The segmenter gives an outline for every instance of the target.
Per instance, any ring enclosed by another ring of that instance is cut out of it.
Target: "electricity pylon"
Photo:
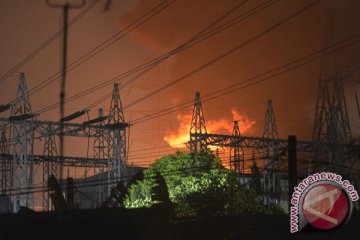
[[[344,144],[352,144],[352,138],[345,96],[344,87],[342,74],[337,71],[335,48],[330,47],[334,41],[333,24],[332,14],[329,14],[327,20],[328,27],[325,45],[328,49],[326,54],[322,59],[317,100],[316,106],[312,142],[324,143],[325,142],[331,145],[331,146],[327,152],[320,151],[319,149],[314,149],[309,167],[309,173],[316,171],[326,170],[331,171],[344,171],[338,168],[339,166],[350,167],[353,165],[350,159],[344,159],[345,153],[344,148],[339,145]]]
[[[264,160],[263,173],[263,183],[264,201],[266,204],[271,203],[278,203],[280,196],[280,178],[279,173],[280,169],[279,152],[280,145],[278,143],[278,139],[279,139],[275,116],[273,109],[272,100],[267,100],[267,110],[265,116],[265,121],[263,133],[263,138],[270,139],[263,146],[263,156]]]
[[[106,117],[104,115],[103,110],[104,109],[100,108],[98,114],[98,119],[101,121],[97,122],[97,125],[103,127],[96,129],[96,132],[93,145],[93,149],[94,159],[97,160],[104,159],[108,159],[107,153],[107,141],[105,128],[103,128],[105,125],[105,121]],[[105,169],[104,167],[96,168],[94,165],[94,176],[98,175],[100,178],[100,184],[98,188],[99,194],[99,203],[103,202],[105,198]]]
[[[6,136],[6,125],[2,125],[1,128],[0,148],[0,152],[1,156],[0,157],[1,161],[0,165],[1,171],[0,169],[1,179],[0,185],[1,187],[1,194],[4,195],[8,195],[8,191],[10,190],[11,186],[11,171],[12,167],[11,162],[6,156],[9,152],[9,148],[8,143]]]
[[[107,125],[106,126],[108,130],[107,138],[108,148],[108,185],[107,183],[108,190],[107,192],[109,196],[112,188],[116,185],[113,181],[119,181],[126,177],[127,156],[126,149],[127,151],[126,143],[127,145],[126,136],[126,129],[129,125],[125,121],[122,104],[119,91],[119,84],[114,82],[113,92],[110,107],[110,112]]]
[[[33,121],[34,115],[32,112],[25,77],[24,73],[20,73],[19,81],[16,100],[11,109],[11,115],[10,119],[13,136],[12,143],[13,156],[12,173],[12,181],[13,211],[16,212],[22,206],[33,208],[34,204],[34,193],[29,193],[28,190],[33,188],[34,179],[33,162],[33,153],[34,131]]]
[[[51,175],[55,176],[57,178],[59,174],[58,175],[59,165],[59,159],[58,159],[54,157],[59,155],[57,153],[56,140],[56,135],[49,134],[47,137],[46,135],[44,139],[43,156],[48,159],[42,162],[43,170],[43,186],[46,187],[48,186],[48,180]],[[53,204],[52,204],[50,196],[49,191],[43,191],[42,196],[42,202],[43,210],[46,211],[53,210]],[[49,131],[53,128],[50,124],[48,127],[48,131]]]
[[[200,92],[196,92],[195,97],[193,111],[190,130],[190,148],[190,152],[196,154],[202,153],[207,151],[207,147],[206,140],[198,136],[194,137],[191,136],[191,134],[197,133],[202,134],[207,133],[206,125],[201,102]]]
[[[237,141],[233,140],[232,142],[231,140],[230,151],[230,169],[234,170],[237,174],[241,174],[244,173],[245,166],[244,157],[244,150],[241,144]],[[234,123],[232,135],[236,137],[240,137],[240,130],[239,126],[238,121],[234,121]]]

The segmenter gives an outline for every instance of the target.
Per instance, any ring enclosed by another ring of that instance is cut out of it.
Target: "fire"
[[[191,119],[192,118],[191,114],[182,115],[178,114],[180,115],[177,115],[177,119],[181,122],[178,128],[175,133],[173,132],[168,132],[164,137],[164,139],[169,145],[170,146],[174,148],[180,148],[184,147],[183,144],[188,142],[189,140],[189,135]]]
[[[227,134],[231,134],[233,129],[233,121],[237,120],[239,124],[241,134],[245,134],[252,128],[256,121],[250,119],[244,115],[240,114],[237,110],[232,110],[232,121],[228,120],[230,119],[223,118],[208,120],[206,120],[207,133]],[[184,146],[183,144],[189,142],[189,134],[192,115],[188,114],[183,115],[179,114],[177,118],[180,122],[178,129],[174,132],[167,132],[163,139],[173,148],[183,148]]]

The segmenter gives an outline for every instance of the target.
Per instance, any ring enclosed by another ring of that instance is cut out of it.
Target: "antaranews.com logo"
[[[329,172],[322,172],[320,173],[316,173],[307,177],[295,187],[291,198],[290,217],[290,232],[295,233],[302,230],[308,225],[319,230],[328,230],[336,228],[347,222],[351,215],[352,209],[352,202],[357,201],[359,198],[358,194],[353,185],[347,180],[343,180],[341,175]]]

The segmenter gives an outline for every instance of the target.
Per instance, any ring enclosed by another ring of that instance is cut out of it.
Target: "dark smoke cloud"
[[[300,16],[223,60],[192,76],[169,90],[173,104],[192,99],[195,91],[200,91],[205,94],[255,75],[319,49],[323,46],[326,29],[326,16],[330,9],[334,14],[335,40],[340,40],[360,31],[358,11],[360,2],[355,0],[346,1],[324,1]],[[280,136],[285,137],[289,134],[298,134],[300,138],[310,138],[312,129],[320,66],[318,61],[283,75],[272,80],[254,86],[219,99],[215,102],[204,103],[206,117],[210,119],[215,118],[221,115],[231,119],[230,109],[236,109],[257,121],[256,127],[257,135],[261,134],[265,109],[265,104],[242,107],[238,107],[247,103],[265,102],[268,98],[273,100]],[[131,34],[132,38],[140,44],[144,44],[157,53],[172,49],[216,19],[240,1],[197,1],[178,1],[150,22]],[[311,1],[288,1],[281,2],[212,38],[172,58],[172,63],[167,65],[167,75],[161,82],[166,83],[176,78],[228,50],[300,8]],[[155,5],[154,1],[140,1],[136,7],[133,13],[120,19],[121,26],[125,25],[141,13]],[[357,51],[359,46],[340,52],[338,59],[341,66],[359,62]],[[250,1],[228,18],[230,18],[260,3],[262,1]],[[210,108],[218,108],[220,111],[211,111]]]

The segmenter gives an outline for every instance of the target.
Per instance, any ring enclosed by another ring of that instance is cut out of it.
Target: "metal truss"
[[[79,157],[63,156],[64,164],[64,166],[71,167],[86,167],[91,168],[89,167],[103,168],[107,166],[107,158],[99,159],[95,159],[92,157],[86,158],[88,157]],[[32,155],[34,165],[42,164],[45,161],[52,163],[58,163],[60,158],[60,156],[54,156],[36,155]],[[1,154],[0,157],[2,158],[6,158],[8,159],[13,160],[13,155],[11,154]]]
[[[41,165],[42,173],[42,183],[46,187],[49,176],[52,175],[58,176],[60,157],[64,167],[82,167],[86,169],[93,169],[94,175],[99,173],[105,182],[106,174],[108,179],[119,179],[125,175],[127,162],[126,157],[126,128],[130,126],[125,122],[119,93],[118,84],[114,84],[113,96],[111,103],[110,116],[104,116],[101,109],[98,117],[81,123],[74,123],[66,122],[82,115],[84,111],[80,111],[73,114],[58,121],[44,121],[36,119],[37,115],[32,112],[24,74],[22,72],[20,75],[16,101],[11,106],[11,117],[7,118],[0,118],[1,131],[0,154],[1,189],[4,194],[12,197],[13,207],[13,212],[15,212],[22,206],[33,208],[35,199],[33,193],[29,193],[26,189],[31,189],[34,184],[34,178],[35,170]],[[94,138],[94,157],[76,157],[58,156],[55,138],[61,134],[64,136]],[[35,155],[33,149],[34,141],[39,139],[44,140],[43,150],[42,155]],[[48,193],[44,192],[41,199],[44,210],[52,210],[52,205]],[[107,192],[106,186],[101,185],[99,191],[103,193]],[[105,193],[100,196],[99,203],[106,198]],[[6,126],[9,126],[10,131],[6,132]],[[5,139],[8,133],[9,139]],[[9,153],[10,144],[11,142],[11,149]],[[109,121],[105,125],[105,120]],[[110,186],[107,191],[110,192]]]
[[[358,159],[349,159],[342,157],[346,152],[344,148],[338,146],[342,144],[352,144],[352,137],[347,108],[343,83],[349,79],[359,68],[346,68],[338,73],[337,67],[335,50],[330,47],[334,41],[333,30],[333,21],[332,16],[330,13],[327,20],[328,22],[328,28],[327,35],[325,39],[325,47],[328,47],[328,54],[324,55],[322,61],[315,115],[313,135],[312,141],[317,142],[329,142],[333,147],[329,148],[327,152],[320,151],[315,148],[312,154],[312,161],[309,166],[308,173],[321,170],[337,170],[336,165],[344,165],[350,168],[351,167],[358,163]]]
[[[27,121],[23,118],[32,118],[33,116],[30,103],[25,79],[25,75],[21,73],[19,78],[19,82],[16,100],[11,109],[11,129],[13,136],[12,147],[13,151],[12,178],[12,184],[11,188],[14,189],[13,210],[15,213],[22,206],[33,208],[34,204],[34,193],[26,193],[26,189],[33,187],[34,180],[33,159],[34,126],[32,121]]]
[[[60,132],[60,125],[63,124],[64,128],[63,132],[64,136],[75,137],[96,137],[98,130],[104,128],[104,126],[99,126],[94,124],[74,123],[63,123],[52,121],[31,120],[26,119],[21,121],[25,122],[28,125],[32,124],[32,129],[37,133],[38,137],[55,136],[59,136]],[[17,121],[10,118],[0,118],[0,123],[4,124]]]
[[[8,142],[6,136],[6,125],[3,125],[1,128],[0,149],[0,155],[1,153],[0,160],[1,158],[0,167],[0,173],[1,175],[0,180],[0,184],[1,194],[5,194],[11,187],[11,183],[12,163],[10,158],[4,157],[9,154],[9,149]]]
[[[193,153],[199,153],[207,151],[207,145],[206,141],[203,140],[205,139],[198,138],[196,134],[206,134],[207,132],[204,115],[201,101],[200,92],[196,92],[195,97],[193,111],[191,124],[190,131],[190,143],[189,141],[190,148],[190,152]],[[191,135],[194,134],[196,135]]]
[[[47,187],[48,185],[48,180],[51,175],[58,177],[59,158],[57,161],[46,161],[46,160],[42,162],[43,178],[43,186]],[[55,156],[57,156],[57,148],[56,146],[55,135],[49,135],[45,137],[44,142],[43,155],[45,158],[49,158],[49,159]],[[43,210],[46,211],[52,210],[53,208],[49,192],[45,190],[42,194],[42,202]]]
[[[114,85],[110,108],[110,112],[107,124],[104,126],[107,128],[108,160],[108,176],[107,193],[109,197],[111,189],[115,184],[110,182],[111,179],[119,179],[126,175],[127,157],[127,147],[126,128],[130,126],[125,122],[125,120],[119,90],[119,86],[117,82]]]
[[[99,110],[98,117],[101,121],[97,122],[97,125],[102,127],[97,129],[96,130],[96,134],[94,140],[93,146],[93,150],[94,160],[96,161],[100,159],[106,159],[106,164],[108,159],[108,155],[107,132],[105,128],[104,129],[105,124],[105,120],[102,107]],[[104,184],[106,180],[105,175],[105,170],[107,170],[107,164],[104,166],[99,166],[97,169],[95,166],[93,167],[94,171],[94,175],[99,175],[101,183],[98,188],[99,194],[98,193],[99,199],[99,203],[101,203],[105,200],[106,186],[105,184]]]
[[[278,140],[278,134],[274,111],[273,109],[272,100],[267,100],[267,110],[265,116],[265,120],[263,134],[263,138],[271,139],[274,141],[264,142],[262,150],[263,151],[264,165],[268,167],[263,171],[263,185],[264,201],[266,204],[273,203],[277,203],[280,199],[280,175],[279,177],[280,165],[279,152],[280,146],[276,140]]]
[[[244,149],[246,148],[253,149],[261,154],[262,149],[265,144],[273,144],[277,146],[281,150],[280,152],[284,151],[287,147],[288,143],[288,139],[275,139],[258,137],[242,136],[225,135],[217,134],[205,134],[195,133],[190,136],[200,138],[205,141],[206,140],[208,145],[222,147],[230,147],[231,143],[235,143],[241,145]],[[335,146],[333,144],[324,142],[323,143],[307,141],[297,141],[297,151],[304,153],[312,153],[316,148],[320,151],[328,151]],[[360,149],[360,145],[348,144],[338,144],[338,146],[343,148],[345,152],[344,157],[350,157],[359,156]]]
[[[230,142],[230,169],[234,170],[235,172],[239,174],[244,173],[245,166],[244,157],[244,150],[242,146],[237,142],[232,140],[234,140],[235,139],[231,139]],[[240,136],[240,131],[238,121],[234,121],[233,133],[232,134],[233,136],[238,137]]]

